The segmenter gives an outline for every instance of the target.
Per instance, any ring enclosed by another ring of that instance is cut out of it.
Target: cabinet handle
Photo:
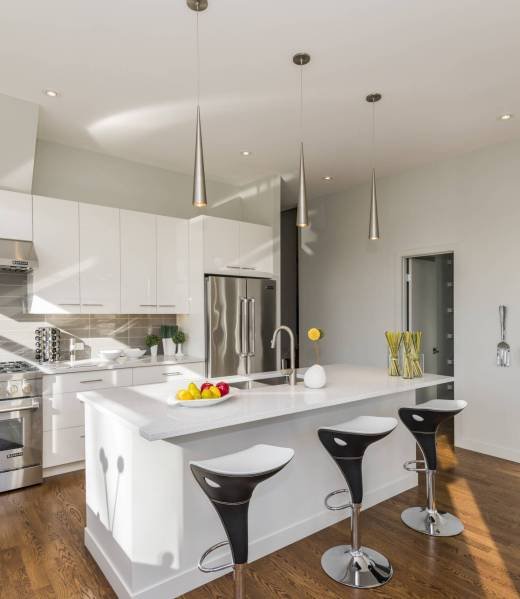
[[[177,376],[182,375],[182,372],[174,371],[176,372],[170,372],[172,373],[166,372],[162,373],[164,377],[165,376]]]
[[[157,306],[159,307],[176,307],[176,304],[161,304],[159,305]]]
[[[60,303],[57,305],[62,306],[80,306],[80,303]]]
[[[225,269],[226,268],[231,269],[238,269],[238,270],[242,267],[238,266],[226,265]]]
[[[80,381],[80,383],[84,384],[88,383],[103,382],[103,379],[92,379],[88,380]]]
[[[256,267],[244,267],[246,266],[242,267],[242,269],[246,270],[250,270],[254,271],[257,270]]]
[[[85,434],[81,435],[80,434],[80,438],[84,439],[85,438]]]
[[[140,304],[140,307],[157,307],[157,304]]]
[[[85,306],[96,307],[101,307],[105,305],[101,303],[84,303],[81,305]]]

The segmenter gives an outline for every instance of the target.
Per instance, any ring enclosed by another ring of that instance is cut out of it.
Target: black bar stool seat
[[[368,446],[384,438],[394,430],[398,423],[395,418],[366,416],[360,416],[350,421],[333,426],[320,428],[318,434],[320,440],[344,475],[348,488],[331,492],[325,499],[325,504],[328,509],[335,510],[350,508],[352,512],[351,519],[351,544],[333,547],[323,554],[321,564],[325,572],[337,582],[354,588],[371,588],[380,586],[389,581],[393,574],[393,569],[387,558],[375,550],[361,546],[359,521],[363,496],[362,463],[363,457]],[[330,497],[341,493],[350,493],[351,503],[338,506],[329,504]]]
[[[199,569],[204,572],[216,572],[233,567],[235,584],[235,599],[243,599],[245,594],[244,568],[248,558],[248,508],[253,491],[258,484],[276,474],[290,462],[294,455],[293,449],[260,444],[239,452],[201,461],[190,461],[190,468],[196,480],[215,508],[220,518],[229,541],[218,543],[205,551],[199,562]],[[212,567],[206,566],[204,562],[212,552],[228,544],[231,550],[232,562]]]
[[[459,413],[467,406],[467,402],[460,400],[451,400],[435,399],[413,407],[404,407],[399,409],[399,417],[415,438],[423,456],[424,460],[409,460],[403,465],[407,471],[424,472],[426,476],[426,487],[427,503],[426,507],[410,507],[403,511],[401,515],[402,521],[411,528],[417,531],[430,536],[454,536],[460,534],[464,529],[463,523],[455,516],[449,513],[438,511],[435,502],[435,478],[437,467],[436,433],[441,423]]]

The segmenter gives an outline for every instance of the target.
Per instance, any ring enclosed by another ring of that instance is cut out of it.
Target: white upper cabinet
[[[120,260],[121,254],[119,224],[119,209],[89,204],[79,203],[79,245],[80,267],[80,289],[81,313],[113,314],[120,312]]]
[[[274,267],[273,250],[273,232],[272,227],[233,220],[211,217],[203,217],[203,237],[202,242],[204,249],[204,272],[212,274],[223,274],[247,276],[272,276]]]
[[[77,202],[38,196],[33,197],[33,238],[37,264],[30,279],[31,290],[29,310],[33,313],[43,314],[76,313],[80,312],[79,240],[79,207]]]
[[[256,275],[272,275],[274,266],[273,259],[273,232],[272,227],[250,223],[240,222],[240,258],[241,274],[245,276]]]
[[[203,228],[204,266],[205,273],[216,274],[240,275],[240,242],[239,238],[240,232],[240,222],[238,221],[213,217],[204,217]]]
[[[33,237],[32,212],[32,195],[4,190],[0,190],[0,238],[31,241]]]
[[[121,245],[121,312],[130,314],[141,313],[151,314],[157,312],[157,253],[156,216],[151,214],[124,210],[120,210]]]
[[[156,216],[157,245],[157,312],[162,314],[175,313],[187,314],[189,310],[188,300],[189,292],[189,259],[188,220],[162,216]]]

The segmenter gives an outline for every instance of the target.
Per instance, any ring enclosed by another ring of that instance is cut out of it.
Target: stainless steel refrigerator
[[[276,325],[276,284],[275,280],[207,275],[205,279],[206,333],[206,372],[208,377],[214,377],[270,371],[276,370],[276,351],[271,349],[270,341]]]

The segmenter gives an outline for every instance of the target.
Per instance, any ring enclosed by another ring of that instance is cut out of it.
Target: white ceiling
[[[298,69],[290,59],[295,52],[305,50],[313,56],[304,73],[306,167],[312,195],[327,194],[367,179],[370,167],[370,107],[363,99],[368,92],[381,91],[383,99],[378,106],[378,176],[384,175],[482,146],[520,137],[520,3],[516,0],[325,0],[209,0],[209,9],[200,16],[203,133],[207,176],[239,184],[277,171],[289,180],[295,176],[298,157]],[[195,108],[195,14],[180,0],[3,0],[0,24],[0,92],[41,104],[40,137],[188,173],[192,170]],[[57,89],[61,95],[55,100],[42,95],[43,88]],[[509,123],[496,120],[503,111],[518,114]],[[254,152],[248,159],[239,154],[244,148]],[[333,182],[321,181],[323,175],[333,175]]]

